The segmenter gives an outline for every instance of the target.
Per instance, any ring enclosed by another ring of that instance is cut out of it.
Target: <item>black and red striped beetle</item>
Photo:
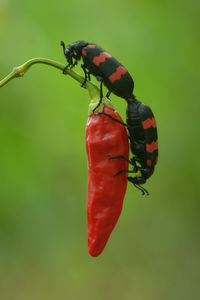
[[[109,117],[127,127],[128,136],[130,141],[130,145],[131,151],[135,156],[130,160],[126,157],[122,156],[111,157],[111,159],[124,159],[128,161],[133,167],[133,171],[127,170],[121,170],[114,175],[120,174],[121,172],[134,173],[140,171],[141,175],[133,177],[128,177],[128,180],[134,184],[137,188],[141,190],[143,194],[149,195],[149,192],[145,188],[140,186],[140,185],[145,183],[148,178],[153,174],[155,166],[158,160],[158,145],[157,128],[155,118],[152,111],[149,106],[137,100],[133,94],[133,98],[127,100],[127,107],[126,118],[127,124],[121,122],[117,119],[115,119],[108,114],[100,113],[105,115]],[[137,165],[138,162],[140,166]]]
[[[82,57],[83,61],[82,67],[85,75],[83,86],[87,80],[90,80],[90,74],[94,75],[101,83],[100,88],[101,94],[99,104],[100,105],[103,96],[102,87],[103,83],[108,89],[107,98],[112,93],[126,100],[127,102],[127,109],[126,114],[127,124],[123,123],[121,124],[127,127],[131,150],[135,156],[130,160],[124,156],[111,157],[111,159],[125,159],[134,167],[132,171],[126,170],[120,170],[116,175],[120,174],[122,172],[135,173],[140,171],[141,176],[129,177],[127,179],[143,192],[143,194],[148,193],[148,191],[140,185],[145,183],[148,178],[153,174],[158,158],[158,150],[157,129],[154,116],[149,106],[137,100],[133,94],[134,82],[128,71],[114,58],[111,55],[95,44],[81,41],[71,44],[66,47],[63,41],[61,41],[65,57],[66,57],[68,64],[64,69],[63,74],[67,68],[73,68]],[[113,118],[105,113],[100,113],[109,116],[114,120],[121,123],[119,120]],[[137,165],[138,162],[140,166]]]
[[[109,97],[111,92],[120,97],[126,99],[132,96],[134,86],[134,82],[131,76],[127,70],[112,56],[97,45],[82,41],[79,41],[70,45],[66,47],[63,41],[60,42],[63,47],[64,54],[67,60],[68,64],[63,71],[64,74],[67,68],[73,68],[78,62],[82,57],[83,63],[81,66],[85,74],[85,79],[82,85],[83,87],[88,78],[90,81],[90,74],[94,75],[97,80],[101,82],[101,96],[100,103],[103,96],[102,89],[102,83],[107,87],[109,91],[106,96]]]

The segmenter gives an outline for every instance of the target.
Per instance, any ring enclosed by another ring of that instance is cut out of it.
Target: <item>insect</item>
[[[100,100],[97,106],[94,110],[100,105],[103,97],[102,84],[106,86],[108,90],[106,97],[109,97],[111,93],[113,93],[118,96],[127,99],[132,97],[134,86],[134,82],[131,76],[127,70],[113,57],[111,55],[95,44],[90,43],[83,41],[79,41],[75,43],[71,44],[66,47],[63,41],[60,42],[63,48],[64,54],[66,58],[68,63],[66,67],[64,68],[63,72],[64,74],[67,68],[73,68],[78,62],[82,57],[83,63],[81,66],[84,72],[85,76],[84,82],[82,84],[83,87],[87,80],[90,80],[90,74],[94,75],[97,80],[101,82],[100,87]]]
[[[148,178],[153,174],[158,158],[158,148],[157,129],[155,119],[152,111],[149,106],[137,100],[133,93],[134,86],[134,82],[128,71],[114,58],[97,45],[88,43],[83,41],[79,41],[66,47],[63,41],[60,42],[63,47],[64,54],[67,60],[68,64],[64,69],[63,72],[65,72],[67,68],[73,68],[82,57],[83,63],[81,66],[85,74],[85,78],[82,87],[88,79],[90,81],[90,74],[94,75],[101,83],[100,86],[100,101],[94,110],[100,105],[103,97],[102,84],[104,84],[108,89],[107,98],[112,93],[126,100],[127,104],[126,116],[127,124],[126,124],[103,112],[99,114],[106,115],[116,121],[127,127],[128,135],[130,143],[131,152],[135,155],[130,159],[121,155],[110,158],[112,159],[125,159],[133,166],[133,170],[121,170],[114,175],[119,175],[121,172],[134,173],[140,172],[140,176],[128,177],[128,180],[134,184],[137,188],[141,190],[143,194],[149,194],[145,188],[140,186],[140,185],[145,183]]]
[[[126,118],[127,124],[123,123],[107,114],[103,113],[99,113],[106,115],[116,121],[127,127],[128,136],[130,141],[130,145],[131,151],[134,155],[130,160],[128,158],[121,155],[119,156],[111,157],[111,159],[125,159],[133,166],[133,170],[120,170],[115,176],[122,172],[133,173],[140,172],[140,176],[128,177],[128,180],[134,184],[137,188],[141,190],[143,194],[149,195],[149,192],[144,188],[139,185],[146,183],[146,181],[153,173],[158,160],[158,143],[157,128],[155,118],[152,111],[149,106],[137,100],[134,95],[134,97],[131,101],[127,101],[127,105]]]

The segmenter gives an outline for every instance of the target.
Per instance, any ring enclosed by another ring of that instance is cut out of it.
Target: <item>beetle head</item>
[[[72,44],[69,44],[66,48],[63,41],[61,41],[61,44],[63,47],[64,54],[66,58],[69,65],[69,66],[73,65],[73,60],[74,58],[76,63],[78,61],[82,58],[81,57],[82,52],[81,52],[84,47],[88,45],[88,43],[84,41],[79,41]]]

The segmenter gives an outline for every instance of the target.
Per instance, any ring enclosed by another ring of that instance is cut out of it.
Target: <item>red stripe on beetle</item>
[[[95,48],[97,46],[93,44],[91,44],[87,46],[89,47],[87,48]]]
[[[151,160],[147,160],[147,166],[151,167],[152,163]]]
[[[87,52],[83,49],[82,48],[82,53],[85,57],[87,54]]]
[[[98,66],[102,63],[106,61],[105,60],[108,58],[111,58],[112,56],[106,52],[101,52],[100,55],[93,58],[93,63],[97,66]]]
[[[111,83],[113,83],[117,80],[121,79],[122,75],[124,75],[127,71],[123,66],[119,66],[114,73],[109,76],[109,79]]]
[[[142,125],[144,129],[147,129],[151,127],[156,128],[156,125],[155,118],[152,117],[152,118],[153,119],[149,118],[142,122]]]
[[[146,150],[147,152],[151,153],[155,152],[153,151],[158,149],[158,141],[154,141],[150,144],[146,144]]]

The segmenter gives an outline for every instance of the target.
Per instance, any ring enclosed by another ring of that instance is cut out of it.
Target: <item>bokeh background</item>
[[[68,44],[81,39],[96,43],[108,51],[127,67],[135,82],[135,93],[138,99],[150,105],[156,117],[159,136],[159,161],[155,173],[145,186],[150,192],[150,197],[144,197],[129,183],[121,217],[103,253],[97,258],[90,257],[87,251],[86,214],[87,168],[84,138],[89,100],[87,92],[79,84],[56,69],[43,65],[34,66],[23,78],[13,80],[0,90],[0,298],[4,300],[98,299],[177,300],[200,299],[200,281],[199,183],[200,177],[199,136],[200,132],[199,119],[200,112],[199,91],[199,48],[200,2],[196,0],[146,0],[84,1],[60,0],[54,1],[0,0],[0,78],[5,77],[13,68],[34,57],[45,57],[66,63],[59,42],[63,40]],[[125,118],[126,103],[112,94],[111,99],[121,115]]]

